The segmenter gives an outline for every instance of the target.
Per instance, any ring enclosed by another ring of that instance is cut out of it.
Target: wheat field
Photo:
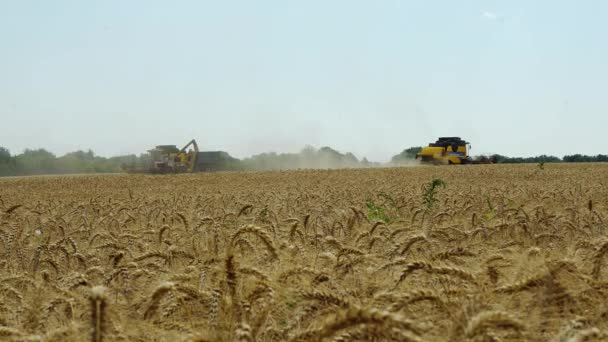
[[[423,166],[404,168],[196,174],[158,176],[132,175],[36,177],[0,179],[0,339],[10,341],[597,341],[608,340],[608,166],[599,164],[550,164],[542,169],[536,165]]]

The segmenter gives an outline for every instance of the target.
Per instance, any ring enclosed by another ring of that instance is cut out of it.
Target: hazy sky
[[[225,150],[237,157],[268,151],[294,152],[309,144],[318,147],[326,145],[383,162],[406,147],[426,144],[442,135],[461,136],[472,143],[474,153],[490,152],[525,156],[541,154],[607,153],[608,99],[608,1],[404,1],[334,1],[109,1],[54,1],[0,0],[0,144],[17,153],[26,148],[44,147],[57,154],[89,148],[104,156],[142,152],[158,144],[182,144],[195,137],[204,150]]]

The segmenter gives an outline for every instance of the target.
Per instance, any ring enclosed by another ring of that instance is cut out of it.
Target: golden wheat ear
[[[144,313],[144,319],[148,319],[152,317],[158,309],[160,305],[161,300],[168,294],[175,289],[175,283],[171,282],[164,282],[157,286],[150,297],[150,301],[147,308]]]
[[[511,329],[518,333],[524,332],[525,328],[523,323],[508,313],[503,311],[484,311],[471,318],[467,323],[465,330],[465,336],[470,339],[483,335],[490,329]]]

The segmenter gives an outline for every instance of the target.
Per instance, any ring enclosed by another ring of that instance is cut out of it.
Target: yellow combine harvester
[[[432,143],[425,147],[420,152],[416,154],[416,159],[420,159],[422,163],[443,164],[470,164],[477,163],[469,156],[470,144],[458,137],[441,137],[434,143]]]

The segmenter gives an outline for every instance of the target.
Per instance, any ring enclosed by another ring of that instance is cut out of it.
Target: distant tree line
[[[107,173],[122,172],[122,166],[126,165],[132,168],[146,169],[150,165],[151,161],[148,154],[119,156],[107,158],[95,155],[92,150],[71,152],[59,157],[44,149],[26,149],[22,154],[12,155],[8,149],[0,146],[0,176],[11,176],[53,174]],[[308,146],[297,153],[264,153],[240,160],[234,159],[234,163],[230,164],[233,170],[282,170],[304,168],[314,169],[335,168],[361,168],[387,165],[368,161],[365,157],[360,160],[351,153],[341,153],[329,147],[316,148]],[[608,155],[601,154],[593,156],[577,154],[560,157],[544,155],[534,157],[511,157],[495,154],[490,156],[484,156],[498,163],[548,163],[571,162],[608,162]],[[392,157],[388,165],[396,166],[411,163],[423,147],[411,147]]]
[[[8,149],[0,147],[0,176],[14,176],[52,174],[108,173],[123,172],[123,166],[135,169],[147,169],[151,163],[149,154],[119,156],[107,158],[95,155],[92,150],[72,152],[60,157],[44,149],[26,149],[23,153],[12,156]],[[231,170],[281,170],[305,168],[313,169],[334,168],[359,168],[377,166],[381,164],[369,162],[365,157],[361,161],[351,153],[341,153],[329,147],[316,148],[308,146],[297,153],[264,153],[240,160],[230,157],[227,153],[225,159],[232,160],[227,167]]]
[[[497,163],[513,164],[524,163],[567,163],[594,162],[608,162],[608,155],[599,154],[594,156],[583,155],[579,154],[571,155],[567,155],[561,158],[554,156],[546,155],[542,155],[534,157],[509,157],[498,154],[494,154],[487,157],[493,160]]]
[[[498,154],[494,154],[487,157],[497,163],[513,164],[526,163],[558,163],[563,161],[559,157],[553,156],[543,155],[532,157],[509,157]]]
[[[121,172],[121,165],[125,164],[132,165],[147,165],[149,159],[147,155],[130,155],[108,158],[96,156],[92,150],[72,152],[60,157],[44,149],[26,149],[23,153],[16,155],[11,155],[10,151],[4,147],[0,147],[0,176],[11,176],[51,174],[106,173]]]
[[[608,155],[599,154],[595,156],[590,156],[578,154],[573,154],[575,155],[566,155],[561,159],[565,162],[608,162]]]

